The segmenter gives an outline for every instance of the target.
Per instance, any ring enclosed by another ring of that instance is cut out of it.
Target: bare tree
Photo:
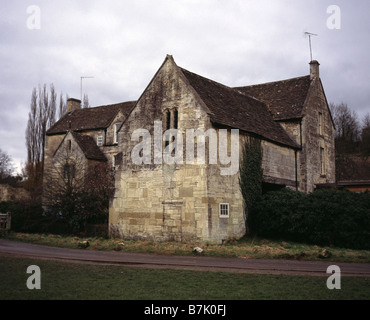
[[[40,188],[42,183],[43,166],[44,152],[46,136],[46,132],[50,126],[54,124],[56,120],[56,107],[57,95],[53,84],[50,85],[49,92],[45,83],[42,87],[39,85],[38,90],[34,87],[32,91],[30,109],[26,131],[27,161],[25,167],[25,171],[29,181],[29,188]]]
[[[114,188],[114,177],[112,171],[106,162],[93,161],[91,162],[85,158],[73,147],[72,148],[68,141],[58,149],[53,160],[53,164],[45,175],[45,182],[43,194],[45,199],[44,205],[48,207],[52,215],[62,217],[67,222],[71,232],[80,231],[85,227],[87,223],[96,223],[107,222],[109,206],[109,200],[113,194]]]
[[[369,113],[365,114],[365,115],[362,120],[362,129],[370,128],[370,113]]]
[[[364,158],[365,161],[368,161],[367,160],[370,155],[370,113],[367,113],[364,117],[362,121],[362,125],[361,142],[361,154]]]
[[[1,150],[1,147],[0,149],[0,181],[8,177],[12,174],[13,170],[12,161],[11,157],[4,151]]]
[[[360,140],[360,125],[357,113],[349,108],[346,103],[342,103],[338,105],[331,103],[330,107],[334,122],[335,126],[335,137],[336,149],[340,154],[347,153],[351,153],[355,152],[357,146]]]
[[[63,96],[63,95],[61,92],[60,96],[59,105],[59,113],[58,117],[59,119],[63,117],[67,112],[67,104],[66,102],[69,98],[68,94],[67,96],[66,94],[66,98],[64,101]]]

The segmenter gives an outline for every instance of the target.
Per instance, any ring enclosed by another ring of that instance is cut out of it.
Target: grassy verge
[[[68,263],[52,261],[18,258],[1,258],[0,263],[0,300],[87,300],[91,299],[104,300],[248,300],[256,299],[261,300],[347,300],[368,300],[370,296],[370,277],[342,277],[340,290],[329,290],[326,286],[327,277],[243,274],[206,272],[199,272],[179,270],[152,269]],[[38,265],[41,271],[41,290],[29,290],[26,285],[29,276],[26,272],[28,265]]]
[[[164,242],[129,240],[97,238],[82,238],[71,236],[65,236],[42,234],[36,234],[16,233],[12,232],[2,237],[14,241],[20,241],[51,246],[74,248],[78,248],[78,243],[84,240],[88,240],[90,245],[86,250],[99,250],[158,254],[171,255],[192,255],[195,246],[200,246],[203,250],[202,255],[209,256],[230,257],[264,259],[280,259],[309,260],[313,261],[323,259],[318,256],[325,249],[331,252],[331,256],[325,261],[370,263],[370,251],[364,250],[355,250],[332,247],[323,247],[298,243],[282,241],[272,241],[264,239],[252,238],[243,238],[242,240],[229,242],[222,245],[206,244],[201,245],[197,244],[172,242]]]

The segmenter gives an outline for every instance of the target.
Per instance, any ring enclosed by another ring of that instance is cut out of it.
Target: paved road
[[[341,271],[341,276],[370,276],[370,264],[301,261],[279,260],[243,259],[206,257],[200,256],[166,256],[151,254],[141,254],[118,252],[108,252],[80,249],[68,249],[29,244],[4,240],[0,240],[0,256],[11,256],[59,260],[70,262],[101,264],[109,264],[127,266],[137,266],[157,268],[171,268],[197,270],[256,273],[288,274],[317,275],[328,276],[327,271],[328,266],[333,265],[339,266]]]

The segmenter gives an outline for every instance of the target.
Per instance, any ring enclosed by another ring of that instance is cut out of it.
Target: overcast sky
[[[179,66],[229,86],[241,86],[285,79],[308,74],[310,58],[309,41],[304,32],[311,32],[319,36],[312,36],[313,59],[320,61],[320,74],[328,101],[336,103],[345,102],[362,117],[370,111],[370,69],[369,64],[370,0],[185,0],[66,0],[38,1],[2,0],[0,10],[0,148],[12,158],[16,167],[26,160],[25,134],[30,106],[32,89],[40,85],[53,83],[58,94],[62,93],[80,99],[80,76],[91,76],[95,78],[83,79],[83,93],[88,94],[90,105],[95,106],[137,99],[143,91],[168,54],[172,55]],[[327,11],[330,5],[336,5],[336,11]]]

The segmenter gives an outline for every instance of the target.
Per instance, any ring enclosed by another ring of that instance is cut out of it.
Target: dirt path
[[[142,254],[118,252],[110,252],[79,249],[69,249],[44,246],[4,240],[0,240],[0,255],[5,256],[21,257],[58,260],[69,262],[100,264],[106,264],[143,267],[152,268],[171,268],[195,270],[210,271],[280,274],[309,275],[327,276],[327,268],[331,265],[336,265],[340,267],[342,276],[370,276],[370,264],[324,262],[302,261],[278,260],[247,259],[225,258],[221,258],[198,256],[169,256],[150,254]]]

